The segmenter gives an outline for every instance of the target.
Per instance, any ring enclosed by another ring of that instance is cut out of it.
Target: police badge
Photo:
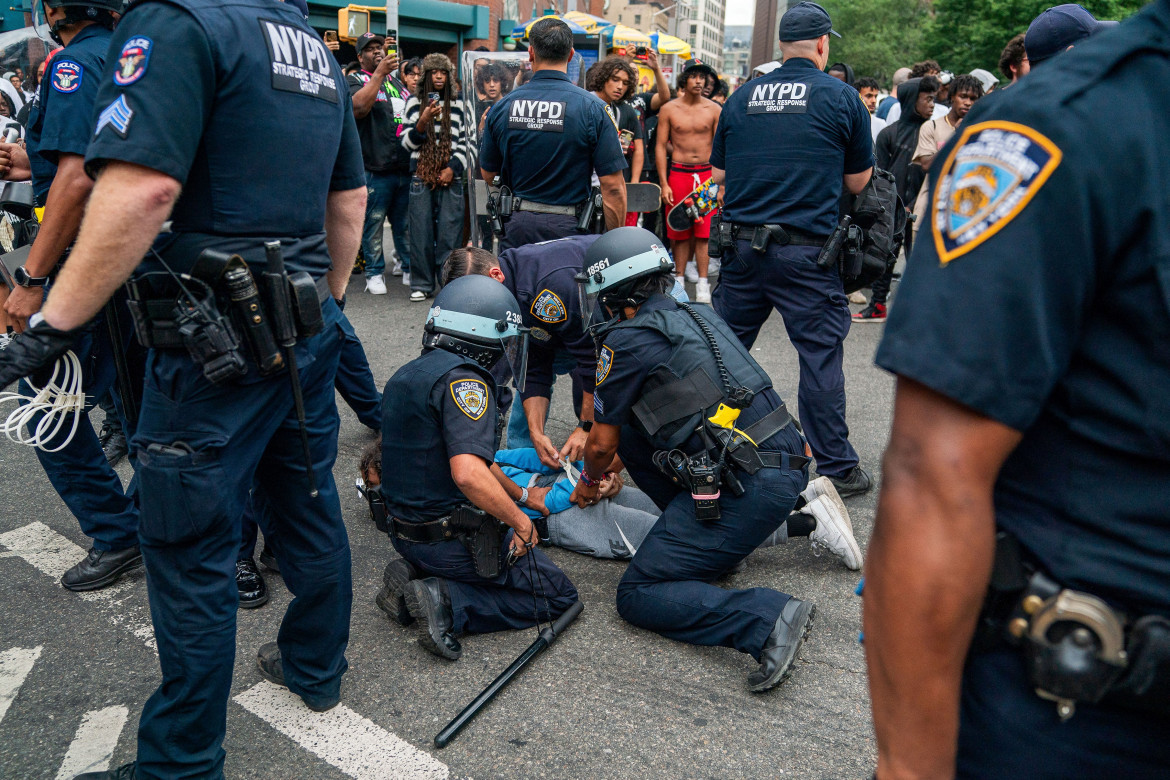
[[[459,409],[472,420],[479,420],[486,411],[488,404],[488,390],[486,385],[483,381],[474,379],[463,379],[452,382],[450,386],[451,394]]]
[[[595,376],[595,384],[600,385],[606,378],[612,366],[613,358],[613,351],[607,346],[603,346],[600,351]]]
[[[544,289],[536,297],[530,309],[534,317],[546,323],[555,324],[567,321],[567,310],[562,300],[550,290]]]
[[[117,85],[124,86],[132,84],[141,78],[146,72],[152,47],[151,39],[140,36],[135,36],[128,40],[123,46],[119,55],[116,69],[114,73],[114,80]]]

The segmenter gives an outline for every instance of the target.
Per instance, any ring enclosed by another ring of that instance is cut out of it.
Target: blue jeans
[[[333,474],[337,451],[338,420],[333,380],[343,339],[337,306],[326,300],[324,331],[297,346],[310,446],[319,495],[310,499],[305,481],[306,466],[287,374],[213,386],[184,352],[151,351],[140,419],[133,446],[139,451],[140,538],[163,682],[144,706],[138,735],[138,776],[222,778],[227,704],[233,676],[238,598],[234,567],[240,547],[240,518],[254,483],[273,507],[266,514],[278,539],[282,577],[293,595],[277,636],[287,688],[308,699],[323,702],[337,695],[345,671],[352,593],[350,551]]]
[[[406,174],[383,174],[366,171],[367,199],[366,216],[362,239],[361,248],[365,263],[365,274],[367,278],[384,274],[385,260],[383,249],[383,226],[386,219],[390,220],[395,249],[405,273],[410,271],[410,256],[406,233],[406,227],[409,205],[410,176]]]
[[[411,182],[409,190],[410,236],[410,250],[414,263],[411,280],[411,290],[432,294],[439,289],[439,270],[451,250],[463,245],[464,185],[462,178],[458,178],[449,186],[432,189],[416,176]]]

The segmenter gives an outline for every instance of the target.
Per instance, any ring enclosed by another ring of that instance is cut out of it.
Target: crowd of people
[[[830,56],[833,21],[816,2],[794,3],[779,21],[780,58],[734,92],[702,61],[685,61],[672,90],[653,52],[644,54],[655,88],[640,93],[631,57],[602,58],[575,84],[572,31],[555,17],[531,25],[526,63],[476,59],[464,101],[456,65],[443,53],[400,62],[395,39],[364,33],[351,68],[329,58],[302,2],[233,5],[201,0],[123,5],[121,0],[40,0],[38,9],[57,44],[27,128],[27,143],[0,146],[3,176],[31,181],[44,216],[4,305],[16,335],[0,352],[0,390],[18,379],[25,397],[67,351],[85,363],[84,396],[111,401],[137,477],[127,493],[92,427],[51,432],[36,451],[43,470],[94,546],[61,580],[69,591],[97,590],[144,566],[163,681],[141,713],[135,763],[82,778],[222,777],[237,609],[264,606],[269,592],[254,556],[282,576],[293,596],[276,639],[257,648],[255,673],[322,713],[340,704],[353,596],[349,542],[335,482],[339,395],[380,438],[359,464],[372,519],[390,539],[377,606],[435,656],[457,662],[467,636],[571,619],[581,610],[578,589],[540,544],[628,562],[613,600],[624,621],[683,643],[734,648],[755,660],[745,687],[763,694],[790,678],[816,616],[815,601],[770,589],[721,586],[755,549],[805,538],[855,572],[864,564],[845,500],[875,487],[847,425],[844,344],[851,322],[884,322],[899,245],[912,255],[876,361],[898,376],[893,430],[863,596],[880,777],[1064,777],[1071,765],[1145,778],[1165,772],[1166,671],[1170,665],[1167,419],[1165,222],[1136,204],[1164,203],[1167,171],[1159,149],[1117,143],[1146,167],[1133,181],[1105,181],[1088,159],[1125,96],[1142,95],[1135,133],[1168,130],[1165,95],[1150,95],[1149,79],[1164,72],[1170,0],[1162,0],[1118,32],[1073,4],[1047,10],[1003,50],[1000,81],[986,70],[955,76],[929,60],[895,73],[891,94]],[[386,294],[386,275],[400,275],[425,310],[421,351],[378,389],[359,337],[343,311],[358,256],[368,294]],[[751,350],[775,310],[800,361],[795,411],[790,409]],[[860,251],[890,239],[864,309],[849,310],[842,234]],[[577,427],[560,443],[545,432],[556,375],[568,373]],[[468,242],[470,186],[487,183],[490,249]],[[714,185],[719,208],[680,229],[667,216],[694,191]],[[913,217],[891,238],[873,216],[894,206]],[[1071,472],[1093,477],[1080,494],[1051,488]],[[660,204],[632,209],[640,184],[655,184]],[[278,151],[315,143],[297,167]],[[1089,108],[1055,118],[1051,106],[1080,100]],[[191,79],[188,100],[173,99],[178,79]],[[388,219],[395,252],[382,245]]]

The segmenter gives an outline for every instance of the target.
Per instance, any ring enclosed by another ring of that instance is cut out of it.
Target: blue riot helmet
[[[31,0],[33,25],[38,36],[47,42],[51,41],[58,45],[64,44],[59,33],[60,27],[87,21],[95,22],[112,30],[117,18],[114,14],[122,14],[127,3],[123,0]],[[48,8],[65,10],[65,18],[51,24],[47,17]]]
[[[506,359],[517,391],[523,391],[526,371],[529,328],[522,326],[521,308],[510,291],[492,278],[479,275],[469,275],[451,281],[438,293],[428,314],[424,329],[423,344],[425,348],[441,349],[471,358],[485,368],[491,368],[502,358]]]
[[[673,274],[675,265],[661,241],[653,232],[637,227],[621,227],[606,233],[591,245],[586,252],[582,270],[576,277],[578,284],[582,318],[587,327],[592,328],[621,315],[624,306],[637,307],[646,301],[650,294],[639,292],[644,279],[651,276]]]

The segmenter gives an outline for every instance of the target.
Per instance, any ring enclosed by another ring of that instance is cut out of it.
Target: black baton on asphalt
[[[538,638],[504,671],[486,688],[434,738],[434,743],[439,749],[449,744],[472,719],[539,654],[553,643],[558,636],[578,617],[584,606],[579,599],[571,605],[561,616],[548,627],[541,631]]]
[[[288,368],[306,467],[310,498],[316,498],[318,494],[310,444],[307,431],[302,391],[295,351],[296,333],[280,241],[265,242],[267,264],[263,275],[268,288],[272,311],[270,315],[274,335],[279,346],[283,348]]]

